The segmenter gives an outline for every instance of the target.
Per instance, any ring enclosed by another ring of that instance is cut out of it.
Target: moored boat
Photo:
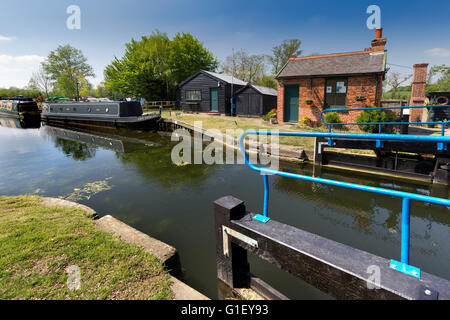
[[[38,106],[36,102],[31,99],[25,98],[11,98],[13,99],[0,100],[0,115],[3,116],[10,117],[27,120],[32,119],[40,119],[40,111]]]
[[[60,123],[72,125],[93,126],[102,126],[124,128],[152,129],[156,127],[157,122],[160,118],[160,114],[143,114],[142,107],[139,102],[115,101],[113,102],[47,102],[42,105],[42,110],[41,117],[43,121]]]

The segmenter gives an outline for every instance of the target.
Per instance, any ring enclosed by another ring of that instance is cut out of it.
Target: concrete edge
[[[78,203],[62,199],[49,197],[42,197],[42,205],[49,207],[62,207],[77,208],[82,210],[91,215],[94,219],[98,219],[98,215],[96,211],[89,207]]]

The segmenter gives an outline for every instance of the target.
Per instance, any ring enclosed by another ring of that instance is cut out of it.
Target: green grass
[[[40,198],[35,196],[2,197],[0,203],[0,299],[171,299],[170,277],[156,257],[145,252],[138,246],[126,243],[118,238],[97,229],[92,218],[80,209],[42,206]],[[80,267],[80,288],[71,290],[67,285],[67,281],[70,276],[65,270],[72,265]]]

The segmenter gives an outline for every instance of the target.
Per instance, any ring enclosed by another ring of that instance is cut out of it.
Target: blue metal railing
[[[380,107],[358,108],[336,109],[330,109],[324,110],[320,113],[320,117],[323,123],[329,127],[329,132],[331,132],[332,126],[347,125],[369,125],[373,124],[378,125],[379,129],[379,133],[381,133],[381,125],[400,125],[421,124],[425,124],[442,125],[441,133],[443,137],[445,134],[445,126],[450,123],[450,119],[446,121],[438,121],[416,122],[377,122],[359,123],[355,122],[337,123],[328,123],[324,120],[323,115],[329,112],[350,112],[355,111],[378,110],[384,110],[403,109],[426,108],[450,108],[450,105],[429,105],[425,106],[409,106],[387,107]]]
[[[308,176],[275,170],[269,168],[259,167],[250,162],[245,149],[245,137],[249,135],[271,135],[286,136],[309,137],[342,138],[372,140],[403,141],[425,141],[445,144],[450,143],[450,137],[440,136],[404,135],[382,134],[344,133],[330,133],[305,132],[267,131],[251,130],[243,133],[239,140],[239,147],[243,157],[247,166],[263,175],[264,183],[264,200],[263,215],[255,215],[253,219],[266,223],[271,219],[268,217],[269,195],[269,182],[268,175],[276,175],[284,177],[292,178],[334,186],[363,191],[395,197],[402,199],[401,238],[401,262],[391,260],[391,268],[416,277],[420,278],[420,269],[409,265],[410,239],[410,209],[412,200],[427,203],[450,207],[450,200],[400,191],[368,186],[321,178]]]

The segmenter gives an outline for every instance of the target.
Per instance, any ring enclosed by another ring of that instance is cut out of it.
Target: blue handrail
[[[450,105],[429,105],[425,106],[409,106],[387,107],[380,107],[358,108],[334,109],[330,109],[324,110],[320,113],[320,117],[322,122],[329,127],[329,133],[333,125],[367,125],[374,124],[379,126],[379,133],[381,133],[381,125],[398,125],[421,124],[438,124],[442,125],[441,133],[443,137],[445,134],[445,126],[450,123],[450,119],[447,121],[442,121],[412,122],[377,122],[359,123],[355,122],[339,123],[328,123],[324,120],[323,115],[328,112],[348,112],[355,111],[378,110],[406,109],[423,108],[449,108]]]
[[[440,136],[404,135],[382,134],[346,133],[327,133],[287,131],[280,131],[250,130],[243,133],[239,140],[239,147],[243,157],[247,166],[263,175],[264,181],[264,200],[263,215],[255,215],[254,219],[267,223],[270,219],[268,216],[269,194],[269,188],[268,175],[276,175],[329,185],[396,197],[402,199],[401,241],[401,263],[391,259],[391,268],[395,269],[415,277],[420,278],[420,269],[413,267],[409,265],[410,213],[411,200],[450,207],[450,200],[423,195],[388,189],[368,186],[316,177],[307,176],[293,173],[285,172],[257,166],[251,163],[245,150],[244,140],[247,135],[268,135],[310,137],[342,138],[355,139],[398,141],[426,141],[446,144],[450,142],[450,137]]]

